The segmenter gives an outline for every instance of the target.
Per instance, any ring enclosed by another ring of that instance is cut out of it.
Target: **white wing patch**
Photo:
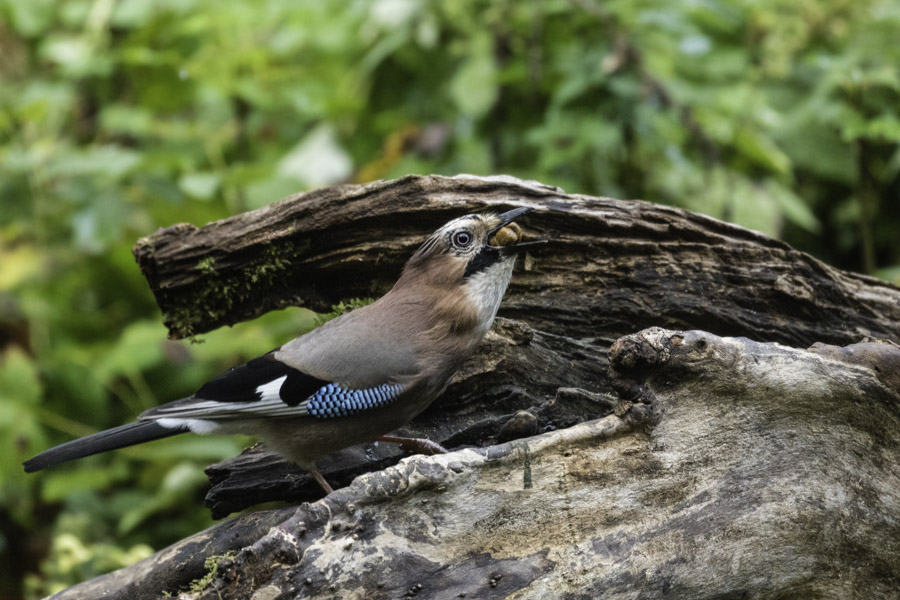
[[[260,401],[264,402],[273,399],[281,401],[280,393],[280,389],[287,377],[286,375],[257,387],[256,392],[260,397]]]
[[[159,425],[171,429],[180,429],[186,427],[192,432],[198,434],[207,434],[212,433],[220,428],[219,424],[212,421],[197,419],[173,418],[162,418],[155,420]]]

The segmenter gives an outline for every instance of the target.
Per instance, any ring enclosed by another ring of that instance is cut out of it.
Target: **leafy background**
[[[208,335],[200,345],[168,341],[154,302],[129,253],[133,241],[159,227],[185,221],[200,224],[266,204],[295,191],[346,181],[367,181],[413,173],[508,173],[562,186],[566,191],[670,203],[764,231],[837,265],[900,283],[900,4],[895,0],[612,0],[483,1],[370,0],[309,2],[269,0],[0,0],[0,598],[34,598],[131,562],[210,524],[202,504],[205,464],[236,454],[247,439],[177,438],[96,457],[37,475],[22,474],[20,461],[51,445],[130,420],[144,408],[188,394],[208,376],[269,349],[316,323],[318,316],[296,308]]]

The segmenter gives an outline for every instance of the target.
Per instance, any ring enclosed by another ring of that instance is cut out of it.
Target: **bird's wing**
[[[186,425],[192,430],[202,433],[206,422],[210,431],[216,428],[213,423],[237,419],[259,419],[309,416],[319,418],[344,416],[388,404],[398,397],[403,390],[402,384],[386,382],[361,389],[349,389],[337,383],[315,378],[276,359],[273,352],[231,369],[205,384],[193,396],[163,405],[144,412],[139,419],[159,421],[166,426]]]
[[[346,389],[363,389],[387,383],[400,378],[416,376],[422,368],[421,354],[423,331],[426,327],[422,304],[390,293],[374,303],[337,317],[305,335],[290,341],[273,353],[276,358],[287,365],[324,381],[340,383]]]
[[[194,432],[212,431],[216,422],[241,419],[299,417],[306,416],[324,418],[351,414],[390,403],[404,391],[403,381],[411,381],[419,371],[414,334],[411,330],[409,308],[377,302],[341,316],[265,355],[234,368],[205,384],[193,396],[151,409],[140,416],[141,420],[154,419],[167,426],[183,426],[186,419]]]
[[[274,358],[273,352],[233,368],[206,383],[193,396],[172,402],[146,411],[139,418],[143,420],[151,419],[180,418],[220,420],[225,419],[289,416],[301,416],[306,414],[305,401],[318,390],[329,382],[320,380],[288,366]]]

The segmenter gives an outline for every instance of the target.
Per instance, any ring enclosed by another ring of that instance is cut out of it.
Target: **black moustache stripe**
[[[486,269],[502,260],[503,255],[499,249],[486,245],[468,262],[464,274],[464,278],[468,278]]]

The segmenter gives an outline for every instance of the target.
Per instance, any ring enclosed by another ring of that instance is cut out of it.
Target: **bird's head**
[[[513,221],[531,208],[523,207],[500,214],[487,213],[466,215],[450,221],[429,237],[407,263],[398,285],[421,285],[443,289],[445,293],[467,299],[476,311],[478,321],[485,327],[490,326],[511,277],[516,256],[524,250],[545,241],[522,242],[522,228]]]
[[[429,237],[408,262],[404,270],[404,275],[413,275],[424,278],[433,284],[451,286],[464,285],[474,277],[487,276],[505,265],[511,266],[520,251],[544,241],[522,242],[522,228],[513,220],[531,209],[523,207],[500,214],[487,213],[466,215],[448,222]]]

